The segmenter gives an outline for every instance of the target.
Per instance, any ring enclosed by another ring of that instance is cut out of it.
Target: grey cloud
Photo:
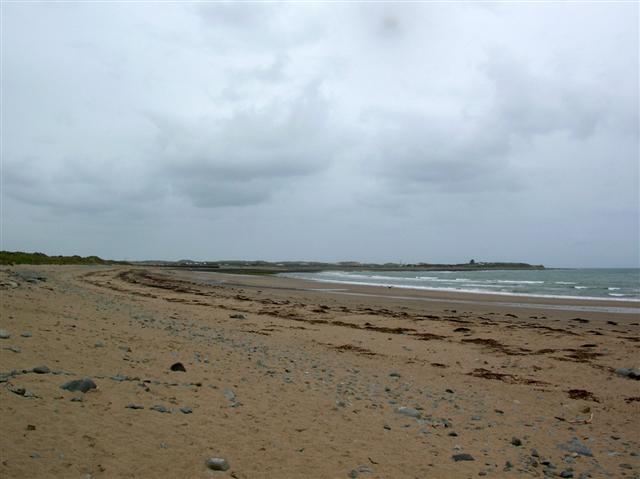
[[[405,261],[460,260],[484,252],[493,259],[514,259],[560,265],[630,265],[638,262],[638,82],[637,5],[571,5],[363,4],[226,4],[109,4],[73,5],[7,4],[3,9],[3,194],[5,248],[22,249],[25,244],[44,251],[62,244],[68,251],[119,257],[203,258],[226,257],[392,260],[401,248]],[[242,237],[218,235],[219,228],[242,231]],[[578,255],[569,245],[588,237]],[[186,239],[184,231],[203,231]],[[543,241],[553,231],[554,244]],[[510,258],[502,255],[508,240]]]
[[[205,119],[180,126],[174,122],[154,121],[159,128],[158,139],[161,146],[158,156],[161,162],[162,175],[169,178],[177,193],[191,199],[199,206],[221,206],[254,204],[265,200],[289,179],[313,174],[330,166],[344,145],[344,133],[337,130],[337,122],[331,119],[327,102],[320,92],[318,85],[309,85],[298,96],[288,100],[273,101],[264,106],[237,111],[229,118],[213,120]]]

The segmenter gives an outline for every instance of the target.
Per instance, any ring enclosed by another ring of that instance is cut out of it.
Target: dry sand
[[[638,303],[573,301],[569,307],[624,308],[618,312],[566,310],[566,301],[420,292],[394,289],[321,284],[283,278],[222,275],[124,267],[16,267],[0,270],[2,293],[0,327],[11,335],[0,341],[0,477],[334,478],[581,477],[640,477],[640,382],[614,373],[616,368],[638,366],[640,345]],[[84,393],[61,390],[61,383],[85,377],[93,378],[98,388]],[[227,472],[210,471],[204,464],[208,457],[224,457],[231,465]],[[170,371],[171,364],[181,361],[187,372]],[[475,460],[455,462],[455,454],[468,454]],[[31,371],[36,366],[47,366],[42,375]],[[157,404],[169,412],[152,410]]]

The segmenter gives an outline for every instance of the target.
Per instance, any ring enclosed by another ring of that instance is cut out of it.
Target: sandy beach
[[[74,478],[145,477],[323,478],[640,477],[640,382],[615,370],[640,366],[640,303],[445,293],[350,285],[336,285],[270,276],[245,276],[126,266],[19,266],[0,269],[1,303],[0,376],[1,478],[66,477]],[[85,393],[60,389],[63,383],[89,377],[97,387]],[[204,464],[211,457],[224,458],[230,467],[225,471],[213,471]],[[178,362],[186,371],[171,369]]]

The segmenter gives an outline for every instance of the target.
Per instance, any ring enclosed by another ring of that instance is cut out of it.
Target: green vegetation
[[[107,260],[94,256],[82,257],[77,255],[71,256],[49,256],[45,254],[37,252],[33,253],[20,252],[0,251],[0,264],[4,265],[23,264],[31,264],[35,265],[54,264],[60,265],[71,264],[118,264],[119,262]]]

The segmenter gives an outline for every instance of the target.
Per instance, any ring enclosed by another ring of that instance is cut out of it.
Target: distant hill
[[[81,257],[77,255],[71,256],[51,256],[38,252],[31,253],[16,251],[18,252],[0,251],[0,265],[28,264],[38,265],[53,264],[63,265],[70,264],[120,264],[121,262],[106,260],[96,256]]]

